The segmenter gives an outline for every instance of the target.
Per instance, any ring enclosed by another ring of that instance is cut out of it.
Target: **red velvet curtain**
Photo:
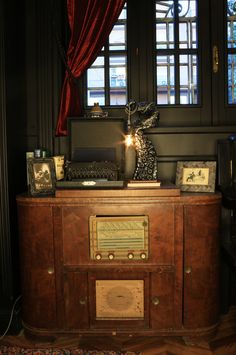
[[[56,136],[62,136],[67,135],[67,117],[74,116],[79,116],[82,112],[78,89],[76,81],[91,65],[96,58],[103,46],[119,16],[126,0],[67,0],[67,5],[69,24],[71,32],[71,36],[67,53],[67,64],[69,69],[66,73],[62,89],[60,109],[56,131]]]

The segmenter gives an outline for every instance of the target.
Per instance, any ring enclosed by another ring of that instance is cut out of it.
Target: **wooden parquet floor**
[[[26,348],[39,347],[37,348],[55,347],[72,348],[76,347],[91,350],[106,350],[140,352],[143,355],[236,355],[236,306],[233,306],[227,315],[222,316],[216,335],[210,340],[187,341],[181,337],[136,337],[132,338],[128,337],[89,337],[59,338],[53,343],[38,343],[27,340],[22,333],[17,336],[7,336],[2,340],[0,341],[0,345],[17,346]]]

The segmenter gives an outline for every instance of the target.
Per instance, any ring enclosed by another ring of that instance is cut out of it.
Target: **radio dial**
[[[108,257],[111,261],[112,260],[114,259],[114,254],[109,254]]]
[[[96,256],[96,260],[101,260],[102,257],[101,254],[97,254]]]
[[[146,259],[146,254],[145,253],[141,253],[140,256],[141,259]]]
[[[134,257],[133,253],[129,253],[128,255],[128,259],[133,259]]]

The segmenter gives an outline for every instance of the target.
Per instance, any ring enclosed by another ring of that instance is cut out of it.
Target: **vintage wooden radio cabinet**
[[[22,195],[17,197],[20,235],[23,309],[23,322],[26,334],[37,336],[53,336],[82,334],[125,335],[168,335],[203,336],[212,334],[216,328],[219,316],[218,305],[218,241],[220,206],[221,198],[219,194],[209,193],[184,193],[174,196],[160,196],[159,189],[115,189],[91,190],[87,189],[65,194],[60,193],[55,197],[31,197]]]

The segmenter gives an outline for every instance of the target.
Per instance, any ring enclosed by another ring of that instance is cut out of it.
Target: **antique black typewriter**
[[[74,152],[74,157],[73,161],[66,161],[65,166],[65,180],[70,181],[77,180],[100,179],[114,181],[118,180],[120,174],[119,169],[119,165],[115,161],[115,153],[113,149],[103,148],[90,148],[86,149],[80,149]]]
[[[74,118],[68,118],[68,129],[70,144],[70,159],[65,162],[64,171],[65,176],[64,181],[57,181],[57,188],[74,188],[82,186],[88,187],[99,186],[121,186],[124,179],[124,119],[96,119]]]

